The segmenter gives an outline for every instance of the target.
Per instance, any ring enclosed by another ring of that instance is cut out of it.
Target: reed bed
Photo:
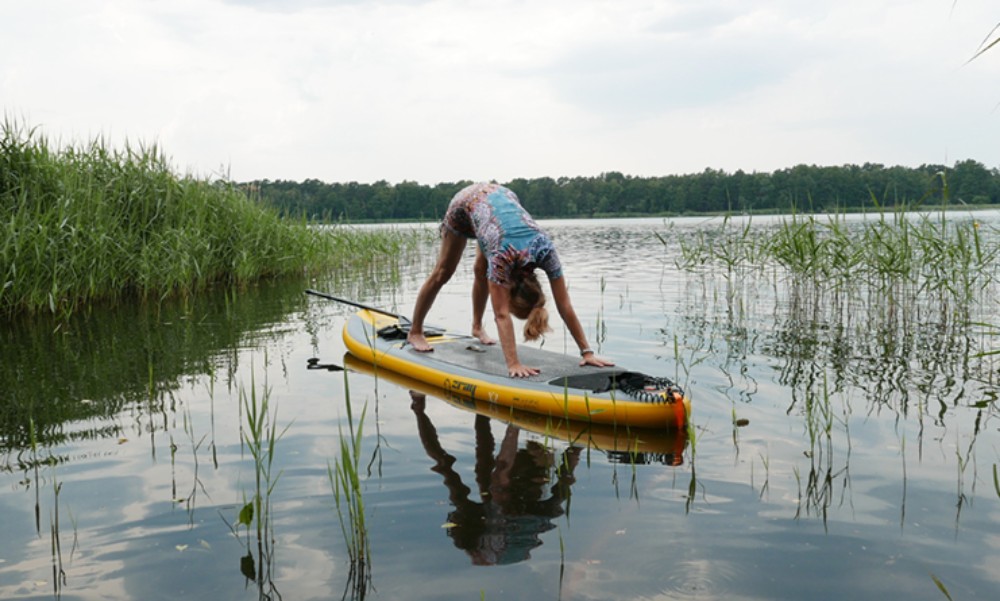
[[[1000,231],[988,219],[952,211],[907,211],[893,209],[861,215],[794,215],[748,224],[753,218],[729,218],[685,236],[659,238],[665,245],[674,244],[676,263],[683,270],[726,279],[726,314],[734,331],[751,326],[770,356],[780,359],[778,382],[794,391],[788,413],[802,413],[812,452],[841,420],[829,402],[845,394],[855,402],[865,399],[869,411],[892,411],[904,416],[941,416],[995,381],[997,347],[994,339],[995,299],[1000,278]],[[753,325],[744,322],[748,307],[763,302],[756,310],[774,311],[774,317]]]
[[[315,228],[303,220],[284,219],[257,198],[253,189],[226,182],[176,175],[164,153],[154,145],[113,149],[102,137],[86,144],[55,147],[37,130],[6,119],[0,132],[0,253],[0,315],[46,311],[65,316],[90,303],[189,295],[214,284],[242,285],[260,278],[316,272],[346,263],[362,265],[385,253],[397,255],[413,245],[413,236],[394,230],[364,231],[345,227]]]
[[[1000,253],[1000,238],[994,230],[985,236],[978,221],[942,211],[939,215],[899,210],[866,215],[861,221],[848,221],[845,215],[791,215],[774,226],[750,227],[750,220],[738,225],[727,217],[718,229],[700,231],[697,235],[680,241],[679,268],[691,271],[707,268],[725,267],[727,275],[770,272],[775,270],[790,277],[794,283],[806,283],[822,289],[840,289],[864,286],[878,291],[908,289],[914,294],[937,292],[961,304],[972,302],[997,281],[996,261]]]

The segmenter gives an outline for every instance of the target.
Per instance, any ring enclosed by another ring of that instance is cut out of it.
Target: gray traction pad
[[[409,353],[425,355],[428,363],[440,363],[467,368],[495,376],[504,377],[508,375],[505,361],[499,343],[494,345],[483,345],[473,337],[449,339],[450,341],[433,344],[434,351],[429,353],[420,353],[410,348]],[[579,359],[572,356],[527,346],[518,345],[518,357],[523,365],[540,368],[540,375],[523,379],[529,381],[546,382],[567,377],[599,373],[608,377],[625,371],[620,369],[588,366],[579,366]]]

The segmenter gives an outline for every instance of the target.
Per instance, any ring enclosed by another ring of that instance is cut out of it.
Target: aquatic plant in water
[[[715,229],[699,230],[695,235],[679,240],[681,250],[677,265],[681,270],[692,271],[711,266],[723,266],[730,275],[738,270],[763,272],[778,268],[799,282],[830,289],[870,286],[880,291],[909,289],[911,294],[938,292],[958,303],[968,303],[997,280],[996,260],[1000,255],[1000,240],[995,236],[983,237],[980,222],[967,218],[950,218],[945,210],[938,214],[911,212],[905,206],[890,212],[881,211],[850,224],[843,214],[822,216],[790,214],[773,227],[762,226],[749,231],[750,218],[740,227],[727,218]],[[667,239],[661,236],[660,241],[667,245]]]
[[[367,529],[360,468],[361,464],[362,437],[367,406],[363,408],[355,428],[347,371],[344,371],[344,389],[348,428],[346,436],[342,426],[338,426],[340,445],[340,455],[335,465],[328,464],[328,476],[334,496],[338,516],[345,543],[350,565],[346,589],[350,591],[352,599],[363,599],[371,585],[371,549]]]
[[[239,391],[240,403],[245,413],[246,427],[241,429],[241,439],[254,461],[254,486],[249,501],[245,502],[238,513],[237,526],[245,526],[247,537],[247,555],[241,559],[241,570],[246,577],[256,582],[262,597],[269,597],[265,590],[276,591],[271,572],[273,561],[273,528],[271,520],[271,496],[281,474],[273,474],[272,470],[277,442],[287,430],[289,425],[279,433],[277,429],[277,412],[270,409],[270,389],[265,385],[261,393],[257,392],[252,372],[249,394],[241,385]],[[259,565],[255,565],[250,538],[252,529],[256,535],[256,546]]]

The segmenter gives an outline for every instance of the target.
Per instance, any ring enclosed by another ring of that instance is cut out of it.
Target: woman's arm
[[[590,347],[583,329],[572,305],[566,284],[566,278],[563,276],[549,281],[553,298],[560,316],[580,350],[581,356],[581,365],[608,366],[614,366],[613,362],[597,356]]]
[[[510,300],[510,289],[494,282],[489,281],[489,291],[500,343],[508,369],[509,377],[525,377],[539,374],[539,369],[526,366],[520,363],[517,353],[516,341],[513,323],[509,310]]]

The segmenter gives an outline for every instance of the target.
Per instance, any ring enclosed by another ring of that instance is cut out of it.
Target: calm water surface
[[[1000,593],[1000,493],[995,476],[1000,457],[997,411],[997,364],[976,354],[997,346],[988,329],[967,322],[1000,323],[989,289],[967,317],[932,293],[828,290],[796,284],[780,272],[730,273],[715,268],[683,273],[676,268],[677,240],[701,230],[718,231],[719,219],[546,222],[561,253],[576,308],[600,353],[642,371],[677,378],[694,402],[693,433],[650,435],[633,461],[597,440],[570,442],[531,419],[510,424],[371,374],[307,369],[308,358],[343,365],[342,326],[351,309],[301,294],[308,286],[408,314],[436,249],[432,241],[421,254],[359,274],[336,273],[314,282],[286,282],[153,307],[91,312],[62,325],[43,320],[3,325],[0,388],[0,599],[312,599],[362,596],[351,574],[328,469],[338,461],[350,394],[355,420],[364,407],[363,494],[372,553],[370,599],[945,599],[938,582],[956,599],[995,599]],[[281,438],[275,443],[269,536],[258,546],[255,531],[237,524],[239,511],[256,489],[253,458],[240,435],[248,429],[244,399],[267,394]],[[436,301],[429,322],[468,329],[470,259]],[[544,343],[550,349],[576,348],[560,327]],[[985,233],[1000,221],[981,213]]]

